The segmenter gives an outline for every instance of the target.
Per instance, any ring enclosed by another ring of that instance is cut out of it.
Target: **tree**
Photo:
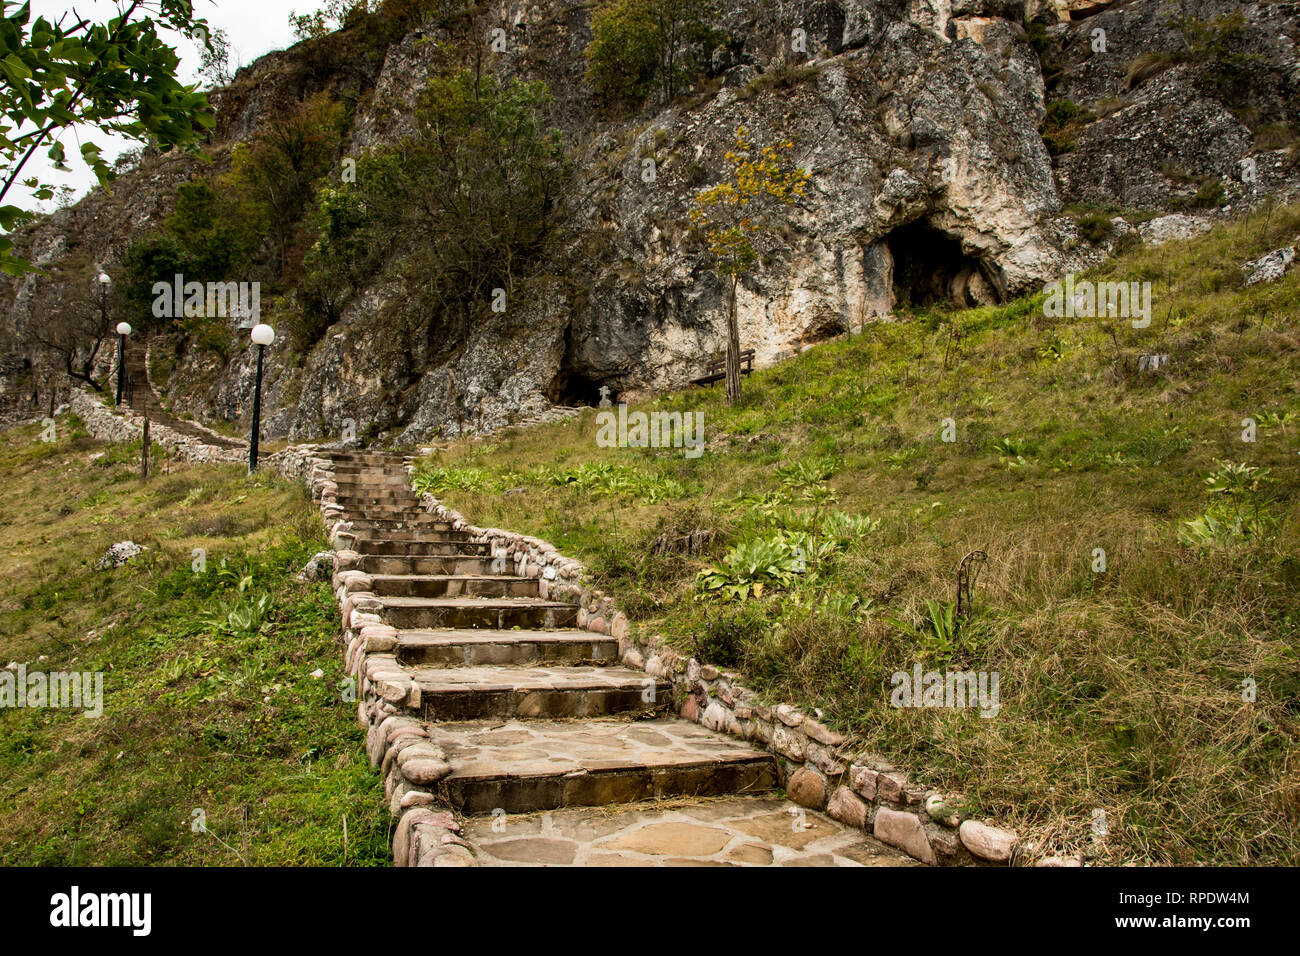
[[[191,0],[119,0],[119,15],[101,25],[71,12],[52,22],[41,16],[31,23],[29,3],[18,6],[0,0],[0,117],[0,203],[9,192],[34,154],[44,146],[57,168],[65,168],[65,151],[58,134],[72,126],[93,127],[141,142],[152,141],[164,149],[196,146],[199,126],[210,127],[214,122],[203,94],[175,79],[179,63],[175,49],[161,38],[158,27],[207,41],[206,21],[194,18]],[[113,178],[113,171],[94,142],[84,141],[79,152],[102,186]],[[12,255],[12,239],[0,234],[0,270],[15,276],[35,269],[31,264]],[[15,205],[0,205],[0,230],[9,233],[30,215]],[[39,201],[53,197],[53,188],[34,177],[22,181]]]
[[[45,320],[34,327],[31,334],[36,344],[44,350],[46,358],[33,360],[33,366],[41,364],[60,369],[71,379],[85,383],[97,391],[104,391],[104,383],[94,377],[105,343],[111,341],[117,302],[116,290],[98,282],[99,268],[88,268],[83,264],[72,264],[54,268],[51,273],[52,284],[66,291],[62,301]]]
[[[234,72],[230,63],[230,46],[227,33],[223,30],[216,29],[207,34],[207,42],[201,52],[199,75],[205,78],[215,87],[229,84],[233,78]]]
[[[321,236],[308,257],[323,300],[336,304],[388,262],[396,270],[426,326],[429,345],[459,340],[471,323],[474,310],[490,300],[494,288],[506,289],[537,261],[559,215],[566,165],[559,133],[546,128],[543,116],[550,97],[543,83],[508,81],[463,71],[431,78],[414,111],[415,133],[402,143],[378,148],[358,159],[355,182],[321,190],[317,221]]]
[[[657,89],[662,102],[670,102],[688,82],[696,65],[693,61],[693,51],[712,43],[716,37],[705,21],[713,10],[707,0],[611,0],[598,8],[592,17],[592,39],[585,50],[588,80],[608,103],[637,108]]]
[[[734,405],[741,397],[739,329],[736,308],[736,291],[740,277],[759,265],[759,256],[754,244],[754,238],[771,230],[767,214],[773,209],[794,204],[804,195],[810,174],[802,168],[791,166],[783,154],[794,148],[790,140],[756,150],[745,127],[737,128],[734,147],[725,154],[732,171],[728,178],[696,193],[690,213],[692,223],[703,231],[717,273],[727,287],[728,334],[726,356],[726,389],[728,402]]]
[[[328,34],[351,24],[357,18],[377,11],[380,5],[378,0],[327,0],[323,7],[311,13],[299,14],[291,11],[289,15],[289,23],[295,35],[299,40],[314,39]]]
[[[306,100],[295,113],[277,118],[248,144],[240,144],[234,148],[230,184],[234,192],[254,204],[253,216],[261,214],[275,246],[277,274],[285,274],[289,246],[299,221],[312,198],[316,182],[328,172],[343,132],[346,116],[344,108],[323,91]]]

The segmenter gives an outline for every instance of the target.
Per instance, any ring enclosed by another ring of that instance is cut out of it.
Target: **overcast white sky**
[[[230,59],[232,68],[248,64],[271,50],[286,48],[295,42],[289,24],[289,12],[309,12],[323,5],[323,0],[195,0],[195,16],[206,19],[212,28],[225,30],[231,46]],[[64,131],[63,138],[71,173],[62,173],[52,169],[43,149],[23,168],[23,179],[33,174],[44,182],[75,187],[79,197],[94,184],[94,176],[80,160],[81,129]],[[122,5],[111,0],[79,0],[75,3],[31,0],[32,20],[41,15],[52,21],[71,11],[101,23],[111,18]],[[169,39],[180,54],[182,83],[198,82],[199,53],[196,44],[173,34]],[[5,200],[26,209],[47,210],[54,207],[54,202],[37,203],[28,191],[16,184]],[[94,132],[91,136],[110,160],[133,143]]]

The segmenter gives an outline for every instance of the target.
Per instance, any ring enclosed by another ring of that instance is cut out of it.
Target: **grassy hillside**
[[[262,474],[250,480],[239,466],[193,466],[171,461],[145,482],[138,477],[139,445],[105,445],[89,438],[74,419],[60,418],[56,442],[44,443],[33,426],[0,433],[0,523],[6,547],[0,559],[0,663],[25,662],[29,671],[104,671],[104,716],[92,720],[71,709],[0,708],[0,864],[19,864],[373,864],[387,861],[389,835],[380,779],[366,765],[354,705],[341,700],[337,616],[326,584],[299,584],[293,577],[324,543],[318,515],[302,488]],[[149,549],[118,570],[95,570],[109,544],[129,538]],[[195,809],[203,810],[209,832],[194,832]],[[196,573],[194,549],[206,549],[206,569]]]
[[[1155,283],[1151,327],[1135,330],[1126,319],[1046,319],[1040,296],[998,308],[908,314],[746,378],[744,403],[728,409],[718,387],[670,395],[648,409],[703,412],[707,451],[692,461],[678,449],[598,448],[595,410],[565,424],[452,445],[423,463],[423,484],[479,523],[535,533],[585,561],[640,625],[715,663],[734,666],[766,694],[812,707],[932,785],[963,790],[976,804],[1042,844],[1107,862],[1300,863],[1300,660],[1300,516],[1296,457],[1300,447],[1300,273],[1246,289],[1240,265],[1300,233],[1300,210],[1289,207],[1182,244],[1130,251],[1090,277]],[[992,720],[969,710],[891,708],[891,673],[923,666],[1000,672],[1001,710]],[[988,551],[971,620],[949,627],[957,564],[972,548]],[[654,556],[655,541],[697,529],[717,533],[708,554]],[[1146,352],[1170,356],[1157,372],[1138,371]],[[1258,424],[1255,442],[1241,441],[1247,416]],[[1106,813],[1107,835],[1092,832],[1097,809]],[[956,441],[943,442],[944,419],[952,419]],[[1257,688],[1254,702],[1243,700],[1246,679]]]

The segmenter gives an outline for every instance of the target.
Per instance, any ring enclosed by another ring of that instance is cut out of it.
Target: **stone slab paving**
[[[920,865],[899,851],[830,818],[773,796],[723,798],[666,806],[662,803],[612,807],[571,808],[536,814],[470,817],[463,829],[464,838],[474,846],[479,866],[666,866],[913,866]]]
[[[722,736],[691,722],[671,718],[639,721],[575,721],[529,720],[489,721],[436,724],[428,727],[429,740],[442,749],[452,769],[452,777],[481,777],[560,772],[568,774],[599,771],[631,766],[646,767],[679,766],[695,757],[704,765],[743,760],[770,760],[770,755],[739,740]]]
[[[725,794],[764,793],[776,786],[776,767],[770,755],[677,718],[633,721],[608,718],[596,721],[519,720],[435,725],[428,728],[430,742],[441,749],[452,772],[440,782],[441,791],[455,808],[467,814],[500,812],[521,813],[578,806],[596,806],[670,798],[699,798]]]
[[[644,691],[648,701],[654,699],[654,691],[663,694],[668,690],[666,682],[623,666],[574,666],[493,667],[483,666],[447,668],[417,667],[411,668],[411,677],[424,693],[431,694],[469,690],[485,693],[497,691],[571,691],[613,689]]]
[[[399,663],[432,666],[512,665],[548,662],[611,665],[617,662],[618,644],[617,639],[594,636],[588,632],[568,631],[465,629],[453,629],[442,631],[398,631],[395,653]]]

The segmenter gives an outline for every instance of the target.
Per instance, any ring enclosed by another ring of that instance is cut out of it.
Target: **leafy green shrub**
[[[635,110],[657,91],[663,102],[669,102],[700,73],[708,51],[718,40],[717,34],[706,24],[712,8],[706,0],[610,0],[595,9],[591,20],[592,38],[585,51],[588,81],[609,106]]]
[[[412,479],[412,487],[417,494],[430,494],[440,496],[449,490],[475,490],[483,488],[486,484],[486,475],[482,469],[469,467],[439,467],[426,472],[417,472]]]
[[[218,633],[228,636],[237,636],[263,634],[271,631],[270,613],[273,607],[273,600],[270,593],[264,592],[257,597],[242,593],[229,602],[220,602],[220,611],[204,616],[204,622],[215,629]]]
[[[771,625],[761,605],[752,603],[732,606],[724,606],[711,613],[700,631],[694,637],[694,656],[700,661],[722,667],[735,667],[742,663],[748,646],[757,635],[769,629]]]
[[[700,572],[697,579],[698,588],[706,592],[716,592],[726,599],[744,600],[751,596],[760,598],[765,590],[789,588],[798,576],[806,571],[806,561],[792,541],[784,536],[779,535],[768,539],[753,539],[741,542],[731,549],[721,561]]]
[[[938,667],[961,663],[970,663],[978,650],[981,634],[980,628],[957,618],[955,602],[925,598],[925,612],[917,622],[898,615],[886,615],[885,621],[911,639],[921,659]]]
[[[1059,155],[1073,151],[1075,138],[1080,129],[1096,119],[1095,115],[1071,100],[1056,100],[1047,105],[1041,133],[1051,155]]]
[[[1112,219],[1107,215],[1100,213],[1087,213],[1077,221],[1082,236],[1090,242],[1096,243],[1102,241],[1111,229]]]
[[[608,463],[586,463],[565,469],[539,468],[535,475],[542,480],[553,485],[565,485],[606,496],[639,498],[649,503],[680,497],[684,494],[684,488],[676,480],[655,474],[650,474],[628,466]]]
[[[876,533],[881,525],[881,519],[862,515],[852,515],[837,511],[828,513],[822,516],[819,527],[822,534],[840,541],[849,541]]]
[[[786,486],[801,488],[816,484],[830,478],[843,461],[833,456],[820,456],[778,467],[777,474]]]
[[[1219,468],[1204,479],[1208,492],[1220,500],[1195,519],[1183,522],[1178,532],[1178,540],[1186,546],[1195,548],[1222,547],[1267,535],[1275,529],[1278,519],[1265,508],[1269,499],[1266,489],[1272,482],[1271,470],[1242,463],[1215,461]]]
[[[1227,200],[1225,186],[1219,178],[1211,178],[1204,181],[1191,201],[1192,208],[1204,209],[1217,208],[1226,204]]]
[[[464,71],[432,78],[420,96],[414,114],[416,134],[401,143],[376,148],[358,160],[355,184],[322,192],[315,215],[318,238],[307,257],[310,282],[320,302],[335,310],[387,262],[406,281],[411,319],[407,334],[423,331],[434,349],[462,339],[476,317],[487,310],[494,288],[508,289],[541,259],[545,244],[562,211],[561,199],[566,163],[558,131],[546,129],[543,118],[550,94],[543,83],[508,81]]]

